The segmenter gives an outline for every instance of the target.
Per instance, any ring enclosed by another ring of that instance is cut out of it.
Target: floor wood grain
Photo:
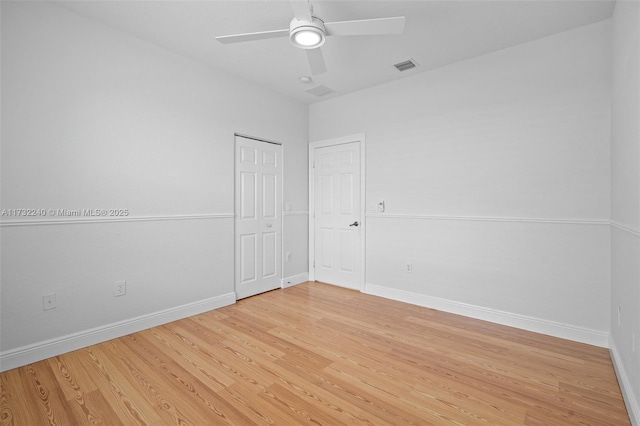
[[[608,350],[371,296],[321,283],[307,283],[241,300],[237,304],[1,373],[0,425],[297,425],[630,425]]]

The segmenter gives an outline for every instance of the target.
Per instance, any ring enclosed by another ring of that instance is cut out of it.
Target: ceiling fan
[[[215,37],[220,43],[236,43],[288,36],[292,44],[297,47],[306,50],[308,60],[313,76],[327,71],[320,47],[325,43],[326,37],[331,36],[393,35],[404,32],[405,16],[397,17],[333,22],[325,22],[318,17],[313,15],[313,8],[310,1],[294,0],[290,2],[294,10],[295,16],[291,21],[288,29],[266,31],[222,36]]]

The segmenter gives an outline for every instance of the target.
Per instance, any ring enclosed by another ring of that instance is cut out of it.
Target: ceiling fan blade
[[[309,0],[290,0],[290,4],[292,8],[295,17],[302,18],[307,21],[311,21],[312,17],[312,7]]]
[[[371,19],[349,21],[329,22],[324,24],[327,34],[331,36],[347,36],[370,35],[382,35],[399,34],[403,33],[405,24],[405,16],[398,17]]]
[[[289,35],[289,29],[284,29],[280,30],[276,30],[259,32],[231,35],[221,36],[215,37],[218,41],[224,44],[233,43],[243,42],[266,39],[280,37]]]
[[[316,75],[321,74],[327,71],[323,55],[320,49],[316,48],[317,49],[307,49],[306,52],[312,75]]]

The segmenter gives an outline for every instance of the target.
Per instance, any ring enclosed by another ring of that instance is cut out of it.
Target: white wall
[[[306,211],[307,200],[308,107],[75,14],[48,2],[2,2],[2,208],[65,209],[121,208],[130,210],[129,221],[60,224],[57,217],[33,218],[41,224],[23,224],[23,218],[2,217],[1,338],[2,369],[143,326],[233,302],[233,263],[234,131],[284,143],[285,159],[284,202],[290,204],[292,211]],[[294,259],[307,259],[307,248],[298,237],[307,235],[306,215],[293,215],[284,218],[284,250],[292,250]],[[284,277],[307,273],[306,261],[285,263]],[[42,310],[42,295],[57,293],[57,309]],[[117,280],[127,280],[127,296],[115,298],[112,287]]]
[[[423,73],[377,87],[310,106],[310,142],[366,132],[367,204],[386,200],[386,213],[367,215],[366,255],[368,292],[605,346],[610,322],[609,238],[610,170],[610,23],[605,21]],[[404,273],[405,262],[413,263],[413,274]]]
[[[611,338],[611,350],[630,414],[636,425],[640,424],[640,148],[640,6],[638,2],[618,1],[612,18],[613,50],[612,123],[612,191],[611,216],[612,224],[611,247],[612,253]],[[618,323],[618,306],[620,310],[620,323]],[[635,353],[632,345],[635,333]]]

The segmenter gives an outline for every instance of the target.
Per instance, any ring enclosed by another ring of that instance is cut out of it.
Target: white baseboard
[[[640,426],[640,404],[634,393],[633,388],[625,369],[621,357],[613,340],[610,336],[609,343],[609,348],[614,369],[619,382],[623,397],[632,426]]]
[[[120,337],[136,332],[229,305],[234,304],[236,300],[234,292],[145,315],[79,332],[10,350],[0,353],[0,371],[4,371],[22,366],[48,358]]]
[[[281,287],[284,288],[290,287],[295,285],[300,284],[309,280],[309,274],[307,273],[304,273],[300,274],[285,278],[282,279]]]
[[[365,284],[365,293],[403,302],[465,316],[548,335],[601,347],[609,348],[608,333],[551,321],[473,305],[445,299],[390,288],[372,284]]]

